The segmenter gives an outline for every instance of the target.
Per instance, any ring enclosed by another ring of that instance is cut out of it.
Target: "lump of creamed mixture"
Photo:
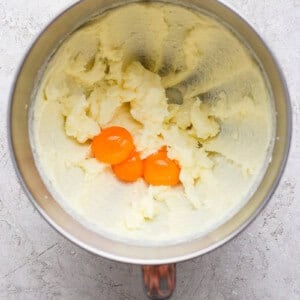
[[[269,96],[264,79],[257,64],[244,46],[231,32],[211,18],[180,7],[164,4],[153,3],[149,4],[132,4],[113,10],[96,20],[92,21],[71,35],[61,46],[48,65],[39,88],[34,106],[33,132],[38,164],[44,179],[59,201],[67,210],[88,227],[111,237],[136,242],[172,242],[203,233],[219,224],[240,207],[251,193],[264,167],[272,137],[272,111]],[[181,185],[174,187],[160,187],[148,186],[142,179],[129,184],[118,181],[109,167],[92,157],[90,149],[91,139],[100,133],[102,129],[114,125],[122,126],[132,134],[137,149],[143,159],[166,145],[169,157],[178,161],[181,168],[180,177]],[[182,103],[178,103],[166,92],[170,87],[181,95]]]

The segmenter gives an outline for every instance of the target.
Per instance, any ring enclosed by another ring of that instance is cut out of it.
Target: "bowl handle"
[[[143,275],[143,280],[147,295],[151,299],[165,299],[169,298],[172,294],[175,288],[176,282],[176,264],[168,264],[166,265],[148,265],[142,267]]]

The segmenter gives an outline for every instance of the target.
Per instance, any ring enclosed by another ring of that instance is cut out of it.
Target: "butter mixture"
[[[66,40],[51,59],[43,76],[33,108],[32,132],[37,164],[44,180],[59,203],[83,224],[103,235],[135,243],[173,243],[204,234],[224,222],[246,202],[256,188],[270,158],[273,138],[273,107],[263,75],[252,54],[231,31],[212,18],[178,6],[158,3],[126,5],[108,12],[83,26]],[[140,179],[132,183],[125,183],[115,178],[110,165],[97,161],[91,153],[91,142],[103,129],[114,125],[126,128],[131,134],[138,151],[143,159],[167,145],[168,157],[177,161],[180,166],[180,184],[174,187],[149,185]]]

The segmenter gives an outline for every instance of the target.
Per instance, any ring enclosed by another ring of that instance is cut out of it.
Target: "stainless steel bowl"
[[[174,245],[157,247],[148,247],[131,245],[109,239],[93,232],[84,227],[64,211],[51,196],[41,178],[35,165],[29,139],[28,108],[31,102],[34,89],[42,72],[45,63],[61,41],[68,35],[96,13],[99,14],[110,8],[127,3],[129,1],[113,0],[83,0],[61,13],[39,36],[27,54],[19,70],[11,97],[9,116],[9,134],[12,157],[20,180],[28,196],[41,214],[55,229],[74,243],[91,252],[116,261],[147,265],[155,265],[173,263],[189,259],[206,253],[222,245],[234,237],[246,227],[258,214],[270,199],[278,183],[284,168],[288,154],[291,136],[291,109],[286,85],[279,68],[271,52],[263,41],[245,20],[240,17],[236,12],[215,0],[191,0],[169,1],[173,3],[202,10],[216,16],[222,20],[246,41],[249,47],[253,50],[261,64],[269,81],[271,91],[274,97],[274,103],[277,114],[276,119],[277,125],[275,142],[272,160],[256,192],[243,208],[227,222],[205,236],[194,240]]]

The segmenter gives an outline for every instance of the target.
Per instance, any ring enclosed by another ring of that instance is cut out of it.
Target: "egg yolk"
[[[135,181],[143,175],[143,162],[140,157],[139,153],[135,152],[128,158],[128,159],[118,164],[114,165],[112,165],[112,169],[117,178],[123,181],[128,182],[133,182]]]
[[[118,164],[127,159],[135,149],[132,136],[124,127],[113,126],[103,129],[99,135],[94,137],[91,145],[92,153],[96,159],[102,162],[112,164]]]
[[[142,176],[148,184],[156,186],[164,185],[169,186],[174,186],[179,183],[180,167],[176,161],[168,158],[166,146],[162,147],[158,152],[151,155],[142,161],[138,152],[135,151],[135,147],[132,136],[125,128],[117,126],[111,126],[113,127],[104,128],[101,133],[93,138],[91,146],[92,153],[96,159],[102,162],[107,163],[112,165],[112,169],[117,178],[125,182],[133,182]]]
[[[147,183],[156,186],[164,185],[169,186],[176,186],[179,182],[180,168],[177,162],[168,158],[167,155],[166,147],[164,147],[156,153],[151,155],[145,159],[144,164],[144,178]]]

